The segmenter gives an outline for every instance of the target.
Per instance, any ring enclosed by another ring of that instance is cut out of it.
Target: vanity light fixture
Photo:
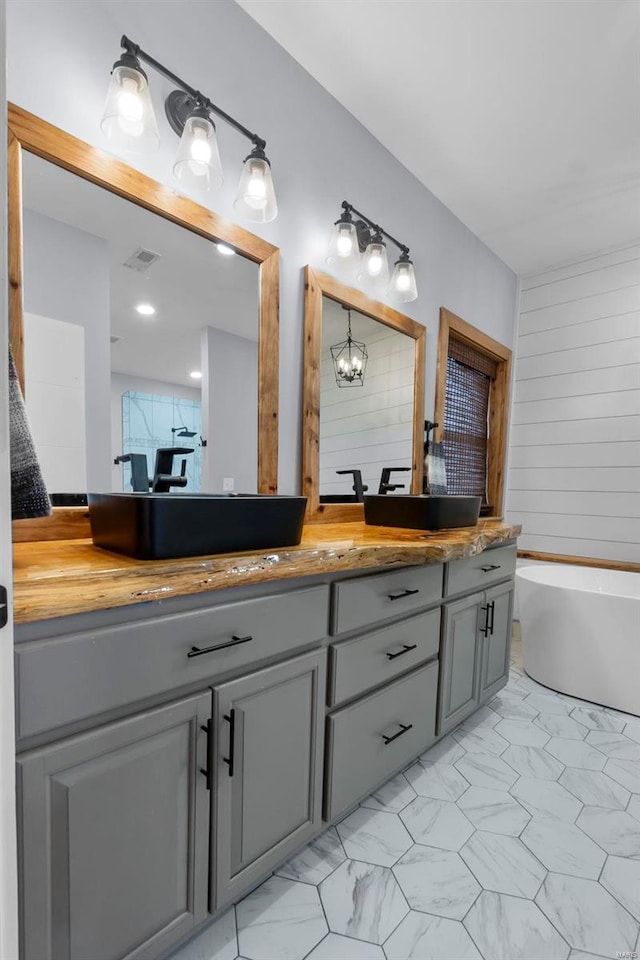
[[[141,60],[178,87],[169,94],[165,102],[165,111],[169,125],[181,139],[172,172],[180,182],[196,190],[216,189],[223,183],[223,176],[213,115],[223,120],[248,139],[254,145],[245,160],[234,203],[241,215],[252,222],[269,222],[277,216],[277,205],[270,164],[265,152],[266,142],[213,103],[208,97],[189,85],[123,35],[120,42],[124,51],[113,67],[101,127],[105,135],[116,149],[143,151],[159,147],[160,138],[151,100],[147,76],[141,65]]]
[[[138,314],[145,317],[152,316],[156,313],[155,307],[150,304],[146,303],[139,303],[135,308]]]
[[[342,204],[342,214],[335,224],[326,261],[339,272],[347,276],[357,274],[359,279],[377,289],[384,288],[390,298],[400,302],[409,302],[418,298],[414,266],[409,254],[409,248],[345,200]],[[389,268],[385,239],[393,243],[400,251],[389,280]]]
[[[224,243],[220,242],[216,242],[215,245],[218,252],[222,255],[227,256],[231,256],[235,255],[236,251],[231,247]]]
[[[330,347],[330,352],[334,368],[336,382],[339,388],[355,386],[363,386],[368,357],[368,353],[365,343],[354,340],[352,336],[351,321],[351,310],[343,306],[348,315],[347,339]]]

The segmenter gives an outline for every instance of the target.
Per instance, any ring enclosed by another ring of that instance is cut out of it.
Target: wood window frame
[[[489,423],[487,485],[487,496],[493,515],[502,517],[504,502],[506,450],[508,430],[512,356],[511,350],[442,306],[439,315],[439,328],[434,419],[439,425],[435,433],[435,441],[441,442],[443,436],[446,394],[447,364],[450,336],[467,343],[497,363],[496,375],[491,384],[489,399]]]
[[[24,392],[22,178],[22,154],[25,150],[189,230],[209,240],[223,242],[259,265],[258,407],[258,493],[276,494],[278,487],[279,313],[279,249],[263,239],[136,170],[123,161],[88,144],[10,102],[8,106],[8,222],[9,318],[10,342],[20,382]],[[54,517],[38,520],[37,529],[55,527],[56,507]],[[76,516],[67,507],[64,517]],[[86,514],[87,508],[74,508]]]

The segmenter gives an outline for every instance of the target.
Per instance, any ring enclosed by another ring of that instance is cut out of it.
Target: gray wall
[[[281,209],[277,221],[254,230],[282,248],[281,297],[280,491],[297,492],[300,472],[303,285],[301,269],[307,262],[322,270],[329,231],[344,197],[365,211],[410,246],[415,259],[420,296],[405,312],[428,327],[426,413],[430,415],[433,408],[439,306],[443,305],[509,346],[513,346],[516,282],[514,274],[461,223],[233,1],[164,3],[150,0],[95,0],[83,4],[70,0],[8,0],[9,99],[84,140],[106,149],[99,127],[110,69],[119,52],[119,38],[123,32],[267,139]],[[151,79],[162,142],[157,154],[126,157],[133,166],[177,189],[170,170],[178,142],[167,126],[162,99],[171,88],[153,73]],[[220,122],[219,135],[226,184],[208,202],[215,211],[236,220],[231,202],[248,143]]]
[[[24,308],[26,312],[84,326],[85,332],[85,349],[87,486],[90,491],[110,490],[111,472],[109,443],[104,441],[110,436],[110,340],[109,265],[107,242],[91,234],[29,210],[24,210]]]

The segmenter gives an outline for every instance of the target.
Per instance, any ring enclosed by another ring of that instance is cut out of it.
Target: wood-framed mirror
[[[94,304],[87,298],[85,251],[101,242],[106,252],[106,291],[111,319],[125,324],[126,331],[101,327],[100,360],[110,380],[107,411],[102,409],[103,430],[89,430],[91,375],[89,355],[96,338],[84,329],[78,353],[88,365],[78,377],[87,391],[86,460],[98,441],[108,445],[100,451],[101,479],[109,468],[112,475],[96,489],[131,489],[121,465],[114,468],[114,418],[120,417],[118,441],[125,442],[125,397],[113,394],[113,370],[126,382],[132,417],[145,418],[139,383],[152,382],[154,369],[162,371],[155,379],[161,387],[177,385],[171,392],[153,388],[147,397],[154,417],[164,416],[160,446],[189,444],[198,448],[203,462],[202,488],[212,493],[231,488],[239,492],[277,493],[278,431],[279,248],[130,167],[126,163],[78,139],[18,107],[8,106],[10,342],[28,410],[39,388],[29,382],[29,343],[55,344],[57,361],[63,356],[57,330],[84,325],[76,316],[49,316],[46,299],[32,294],[43,269],[52,273],[50,286],[66,287],[67,304],[76,296],[84,312],[94,312]],[[234,467],[215,466],[226,478],[214,477],[211,462],[218,456],[210,438],[224,428],[228,447],[246,438],[251,480],[232,486]],[[181,376],[204,373],[189,352],[195,345],[204,364],[208,355],[227,392],[214,404],[211,382],[199,405],[188,398],[198,383],[182,383],[173,370],[181,359]],[[53,274],[59,251],[58,236],[71,231],[76,259],[69,257],[64,278]],[[234,409],[232,368],[250,425],[229,429],[229,411]],[[165,304],[151,322],[135,313],[137,301],[155,299]],[[159,264],[142,277],[148,247],[154,252],[156,236]],[[161,362],[154,354],[164,336],[170,356]],[[65,426],[69,433],[80,433],[77,416]],[[73,265],[79,289],[68,295]],[[189,285],[188,296],[176,286],[178,275]],[[160,401],[174,401],[170,413],[160,409]],[[45,369],[42,349],[35,365]],[[251,369],[244,382],[236,372]],[[122,414],[112,411],[122,400]],[[113,366],[119,348],[120,367]],[[140,339],[145,321],[146,343]],[[114,237],[116,219],[121,236]],[[141,441],[151,448],[151,437]],[[211,422],[215,405],[216,425]]]
[[[305,312],[303,397],[302,489],[307,498],[307,522],[343,522],[363,520],[363,503],[357,501],[355,476],[347,471],[358,470],[369,493],[377,493],[383,483],[383,469],[398,468],[401,472],[390,475],[389,493],[422,493],[423,471],[426,328],[409,317],[324,273],[305,267]],[[350,335],[356,349],[342,350]]]

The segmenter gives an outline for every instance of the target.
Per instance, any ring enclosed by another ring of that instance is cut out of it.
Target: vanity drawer
[[[446,565],[445,584],[445,597],[481,589],[492,583],[514,576],[516,564],[517,546],[515,543],[506,546],[490,549],[477,555],[450,562]]]
[[[438,654],[440,635],[440,607],[385,628],[330,647],[331,677],[328,694],[328,702],[330,706],[355,697],[369,689],[380,685],[411,669]]]
[[[330,820],[345,810],[424,750],[434,741],[438,674],[438,662],[435,661],[330,716],[327,721],[327,736],[328,740],[324,811],[325,820]]]
[[[333,585],[333,603],[332,634],[346,633],[377,622],[399,617],[439,601],[442,596],[443,564],[408,566],[390,573],[376,574],[340,582]]]
[[[322,640],[328,632],[328,586],[320,586],[177,614],[45,640],[20,643],[16,647],[17,737],[30,737],[170,691],[179,690],[200,681],[204,686],[237,669],[253,670],[261,661],[295,652],[297,648]],[[208,652],[188,657],[193,646]]]

